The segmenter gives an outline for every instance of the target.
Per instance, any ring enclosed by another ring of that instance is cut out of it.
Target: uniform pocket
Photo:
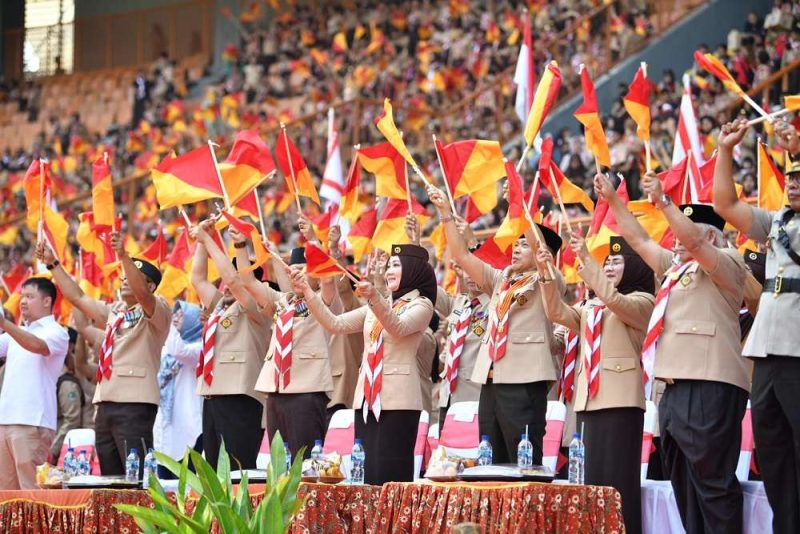
[[[391,365],[385,365],[383,371],[384,375],[410,375],[410,366],[406,364],[393,364]]]
[[[218,362],[222,364],[231,363],[245,363],[247,358],[247,353],[244,351],[224,351],[219,354]]]
[[[714,336],[716,332],[716,324],[708,321],[700,321],[682,320],[680,321],[676,321],[675,332],[681,334]]]
[[[147,372],[146,368],[142,367],[127,366],[115,367],[114,369],[118,377],[143,378],[147,376]]]
[[[603,357],[602,362],[602,369],[619,373],[636,369],[636,358],[632,357]]]
[[[301,353],[297,352],[297,353],[293,352],[293,356],[294,355],[301,359],[326,359],[329,355],[325,352],[305,352]]]
[[[544,332],[529,332],[519,331],[517,332],[509,333],[508,338],[508,342],[518,344],[535,343],[545,343],[545,336]]]

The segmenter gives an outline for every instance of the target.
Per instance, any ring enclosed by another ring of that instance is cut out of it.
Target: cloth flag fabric
[[[334,111],[331,107],[328,113],[327,157],[323,177],[322,184],[319,193],[320,197],[331,203],[340,204],[345,184],[344,179],[341,152],[338,133],[335,126]]]
[[[220,172],[232,206],[236,204],[256,187],[276,171],[276,167],[268,148],[261,138],[256,130],[243,130],[237,134],[230,152],[227,158],[219,164]]]
[[[343,274],[343,269],[339,263],[326,252],[312,242],[308,242],[305,246],[306,270],[307,275],[316,278],[324,278]]]
[[[384,136],[387,140],[402,156],[413,168],[417,168],[418,166],[408,150],[394,122],[392,108],[390,101],[387,97],[384,101],[384,111],[375,119],[375,123],[378,129]]]
[[[620,234],[618,224],[606,200],[601,197],[599,197],[592,218],[587,236],[587,247],[595,260],[602,265],[609,253],[609,238]],[[627,205],[629,197],[625,180],[622,180],[617,188],[617,193],[621,200]]]
[[[561,77],[558,65],[555,61],[551,61],[546,68],[542,76],[536,89],[525,125],[524,135],[527,145],[531,146],[540,130],[545,119],[558,97],[561,84]]]
[[[696,170],[705,162],[703,149],[700,140],[698,123],[695,112],[692,99],[690,81],[688,76],[683,77],[684,90],[680,104],[677,131],[674,142],[672,161],[673,167],[689,156],[689,151],[692,157],[688,158],[690,183],[694,184],[695,191],[700,189],[696,185],[700,179]]]
[[[408,212],[408,206],[406,200],[394,199],[389,199],[384,207],[372,238],[372,243],[374,247],[389,253],[393,244],[406,244],[410,242],[405,230],[405,218]],[[423,228],[430,217],[427,210],[412,196],[412,211],[418,222],[419,228]],[[355,226],[351,230],[351,236]]]
[[[277,140],[275,152],[278,163],[285,177],[288,190],[291,195],[295,194],[294,184],[292,178],[294,175],[294,181],[297,185],[297,195],[309,198],[318,205],[321,203],[318,195],[310,172],[302,156],[297,148],[287,134],[285,129],[282,129]]]
[[[355,149],[344,187],[339,210],[339,215],[352,223],[356,222],[361,214],[361,208],[359,199],[361,172],[361,167],[359,163],[358,151]]]
[[[50,163],[40,159],[34,159],[23,177],[23,189],[26,202],[27,214],[27,223],[28,227],[31,231],[35,231],[39,223],[40,215],[40,208],[43,202],[46,204],[53,186],[53,181],[50,170]]]
[[[361,164],[366,171],[375,175],[376,187],[376,196],[390,198],[405,199],[408,195],[405,178],[406,168],[406,162],[402,156],[391,143],[386,142],[372,147],[365,147],[359,150],[358,157]]]
[[[168,252],[167,251],[167,244],[164,232],[163,227],[159,225],[156,238],[147,248],[140,252],[139,256],[158,267],[166,260]]]
[[[43,236],[60,262],[65,262],[67,255],[67,242],[69,225],[63,216],[46,205],[43,212],[44,218],[42,226]]]
[[[517,90],[515,100],[515,111],[521,123],[525,125],[527,117],[532,105],[534,97],[535,73],[532,42],[532,37],[530,16],[526,16],[523,28],[523,39],[520,49],[514,75],[514,82],[517,86]]]
[[[785,178],[783,174],[777,167],[767,151],[766,145],[760,142],[758,144],[758,207],[771,211],[776,211],[781,209],[784,205],[788,204],[786,197],[785,184]]]
[[[728,70],[725,66],[717,57],[710,53],[702,54],[699,50],[694,52],[694,59],[699,66],[716,77],[723,85],[726,89],[741,97],[745,94],[743,90],[736,81],[732,74]]]
[[[796,111],[800,110],[800,95],[788,95],[784,97],[784,107],[790,111]]]
[[[556,199],[556,190],[557,188],[564,204],[579,203],[591,214],[594,210],[594,204],[588,194],[569,180],[563,173],[556,163],[552,160],[553,146],[553,139],[549,137],[543,141],[541,149],[541,156],[539,162],[539,170],[540,182],[544,185]]]
[[[485,241],[475,253],[476,257],[498,269],[503,269],[510,264],[513,243],[518,240],[529,224],[524,214],[522,181],[512,162],[506,162],[506,170],[508,178],[508,199],[509,206],[505,217],[495,235]]]
[[[369,253],[371,249],[372,239],[377,227],[377,208],[372,208],[364,213],[351,228],[347,237],[352,249],[355,262],[359,263],[364,254]]]
[[[202,201],[214,198],[224,198],[210,146],[205,145],[177,157],[168,156],[152,169],[151,175],[156,191],[157,200],[161,210]]]
[[[642,67],[640,66],[636,73],[627,93],[623,100],[624,107],[628,113],[637,125],[637,136],[644,141],[649,141],[650,137],[650,108],[649,104],[651,85],[647,79]]]
[[[184,230],[177,239],[173,248],[166,260],[166,265],[163,271],[162,281],[156,291],[156,295],[160,296],[171,302],[178,298],[183,291],[189,287],[190,278],[189,274],[196,244],[190,243],[189,238],[188,231]]]
[[[453,197],[458,198],[468,195],[473,197],[495,185],[497,181],[506,176],[505,166],[501,147],[498,141],[474,140],[458,141],[445,146],[437,140],[434,147],[439,153],[447,182]]]
[[[115,212],[114,199],[110,169],[107,157],[104,156],[97,159],[92,166],[92,207],[94,223],[98,230],[110,230],[115,222]]]
[[[239,269],[244,272],[251,272],[265,264],[271,255],[268,249],[264,246],[262,237],[255,226],[239,219],[228,213],[223,210],[222,214],[227,221],[242,234],[249,237],[255,253],[255,257],[248,269]]]
[[[82,291],[91,298],[95,300],[100,300],[103,295],[103,281],[104,277],[103,272],[98,263],[94,253],[88,252],[81,249],[79,252],[79,277],[78,284]]]
[[[607,167],[611,167],[610,153],[600,117],[598,105],[594,86],[587,69],[583,68],[581,72],[581,85],[583,97],[583,102],[576,110],[574,114],[575,118],[583,124],[587,148],[591,151],[600,164]]]

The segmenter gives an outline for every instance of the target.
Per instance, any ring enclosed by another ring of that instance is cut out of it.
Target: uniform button
[[[530,341],[531,337],[530,336],[526,336],[525,341]]]
[[[691,329],[692,332],[696,332],[697,331],[697,327],[695,326],[694,325]]]
[[[128,374],[131,375],[133,374],[133,370],[131,369]]]
[[[778,273],[783,273],[784,271],[784,267],[778,267],[778,270],[777,268]]]
[[[234,361],[235,360],[235,356],[233,355],[232,354],[229,358],[230,361]]]
[[[621,370],[621,365],[617,364],[615,367],[616,370],[619,371]]]

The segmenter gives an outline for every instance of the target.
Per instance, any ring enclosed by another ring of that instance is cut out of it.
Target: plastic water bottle
[[[580,433],[576,432],[574,435],[569,447],[568,481],[572,484],[584,484],[584,445],[581,439]]]
[[[90,474],[90,465],[88,457],[86,450],[81,450],[77,459],[75,463],[76,465],[75,470],[77,475],[85,476]]]
[[[478,449],[478,465],[492,465],[492,461],[493,455],[492,447],[490,443],[488,435],[482,435],[480,443]]]
[[[137,448],[131,448],[129,454],[126,459],[125,474],[125,480],[129,482],[137,482],[139,479],[139,471],[140,463]]]
[[[76,459],[74,453],[74,448],[68,448],[63,461],[64,471],[67,478],[71,478],[77,474],[77,470]]]
[[[351,453],[351,463],[350,484],[364,484],[365,472],[365,453],[361,438],[356,438]]]
[[[518,445],[517,456],[518,456],[517,461],[519,469],[531,469],[533,465],[533,461],[532,456],[533,452],[532,443],[527,439],[527,435],[523,433]]]
[[[284,442],[285,453],[286,463],[286,472],[290,471],[292,464],[292,457],[291,452],[289,448],[288,442]]]
[[[311,459],[315,460],[319,460],[323,458],[323,453],[322,440],[317,439],[311,452]]]
[[[149,448],[147,453],[144,459],[143,472],[143,488],[145,489],[149,488],[150,473],[155,473],[157,477],[157,462],[152,448]]]

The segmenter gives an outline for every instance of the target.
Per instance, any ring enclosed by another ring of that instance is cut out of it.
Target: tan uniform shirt
[[[171,318],[170,307],[162,297],[156,297],[156,303],[153,315],[149,318],[143,314],[139,305],[132,309],[142,315],[130,325],[124,320],[114,335],[111,378],[104,378],[97,386],[93,400],[95,404],[102,402],[135,403],[159,404],[160,398],[157,376],[160,365],[161,351],[168,335]],[[112,324],[116,318],[116,313],[124,313],[127,307],[123,302],[117,302],[110,306],[107,323]]]
[[[417,365],[417,352],[423,333],[428,327],[433,311],[433,304],[426,298],[420,296],[418,290],[413,290],[400,299],[406,303],[400,312],[396,314],[392,320],[401,333],[395,336],[384,330],[384,348],[381,399],[382,410],[423,410],[423,404],[421,392],[422,387]],[[362,332],[365,346],[353,401],[354,408],[361,408],[364,398],[364,383],[367,361],[370,333],[377,319],[367,305],[338,316],[332,314],[319,297],[315,297],[307,303],[318,318],[321,325],[332,333],[347,333]]]
[[[478,298],[481,304],[472,313],[459,362],[456,389],[451,395],[448,383],[443,379],[439,384],[439,408],[445,408],[451,403],[467,401],[478,401],[480,396],[481,384],[472,380],[473,373],[478,354],[482,346],[482,340],[487,332],[489,295],[481,294]],[[445,346],[441,356],[442,361],[446,363],[449,356],[449,337],[462,312],[470,306],[471,298],[466,295],[459,295],[455,297],[448,297],[452,304],[452,311],[447,318],[447,332],[448,336],[445,341]]]
[[[620,294],[595,262],[588,262],[578,273],[594,291],[597,296],[583,304],[571,307],[564,303],[553,283],[541,284],[547,314],[553,321],[581,333],[585,332],[588,310],[599,305],[606,305],[602,317],[602,334],[600,349],[599,389],[594,398],[588,399],[588,370],[586,364],[588,349],[584,335],[581,339],[579,355],[577,359],[574,401],[574,411],[590,411],[611,408],[634,407],[645,409],[645,404],[641,365],[641,349],[655,301],[654,295],[637,291],[626,295]]]
[[[215,336],[213,378],[210,386],[201,377],[197,381],[196,393],[202,396],[247,395],[261,401],[263,396],[255,392],[256,380],[259,374],[267,348],[271,327],[271,318],[261,313],[253,316],[247,314],[243,306],[238,302],[234,302],[222,314],[217,326]]]
[[[428,327],[423,333],[417,352],[417,364],[421,387],[421,394],[423,405],[423,409],[430,414],[433,406],[432,401],[432,397],[434,385],[431,376],[433,361],[436,356],[437,344],[433,331]]]
[[[333,385],[333,391],[328,407],[332,407],[336,405],[343,405],[351,409],[364,345],[363,336],[359,332],[350,334],[334,334],[330,336],[329,350],[330,362]],[[337,298],[340,313],[351,311],[362,305],[350,285],[350,281],[346,278],[342,281],[337,282]],[[332,306],[335,314],[336,307]]]
[[[742,354],[748,357],[764,357],[768,355],[793,356],[800,357],[800,324],[797,319],[800,308],[800,293],[781,293],[776,297],[774,292],[766,292],[761,294],[755,320],[744,347]],[[766,256],[765,275],[767,280],[781,276],[787,279],[800,279],[800,266],[790,258],[785,248],[778,241],[778,231],[783,215],[788,208],[772,213],[762,209],[753,208],[753,223],[748,234],[750,238],[758,242],[768,244]],[[800,255],[800,216],[796,214],[785,224],[785,232],[789,237],[792,249]]]
[[[546,317],[538,284],[538,275],[534,274],[531,281],[517,291],[516,296],[509,310],[507,350],[504,357],[492,365],[489,355],[489,346],[490,324],[482,341],[472,376],[472,381],[483,384],[487,383],[489,372],[493,366],[493,383],[528,383],[540,381],[556,381],[558,374],[558,355],[553,355],[551,348],[553,329],[552,323]],[[483,292],[492,295],[488,306],[489,314],[497,303],[505,273],[485,264],[483,277],[484,283]],[[559,294],[563,294],[565,287],[562,277],[557,273],[556,284]]]
[[[284,389],[282,385],[280,391],[276,391],[275,378],[275,351],[277,347],[276,334],[277,326],[274,326],[265,361],[258,378],[255,390],[264,393],[301,393],[324,392],[329,395],[334,391],[328,350],[329,334],[321,327],[316,318],[307,311],[301,314],[296,313],[293,319],[291,364],[289,385]],[[277,311],[272,317],[275,324],[278,316],[294,297],[294,293],[279,293],[269,289],[273,296]]]
[[[657,342],[654,374],[657,379],[685,379],[714,381],[728,383],[749,391],[749,380],[744,360],[740,356],[741,349],[739,315],[743,300],[746,271],[744,261],[735,249],[721,249],[718,264],[713,272],[707,273],[697,265],[689,269],[672,289],[664,315],[664,328]],[[655,273],[660,279],[671,266],[672,254],[663,249],[660,268]]]

